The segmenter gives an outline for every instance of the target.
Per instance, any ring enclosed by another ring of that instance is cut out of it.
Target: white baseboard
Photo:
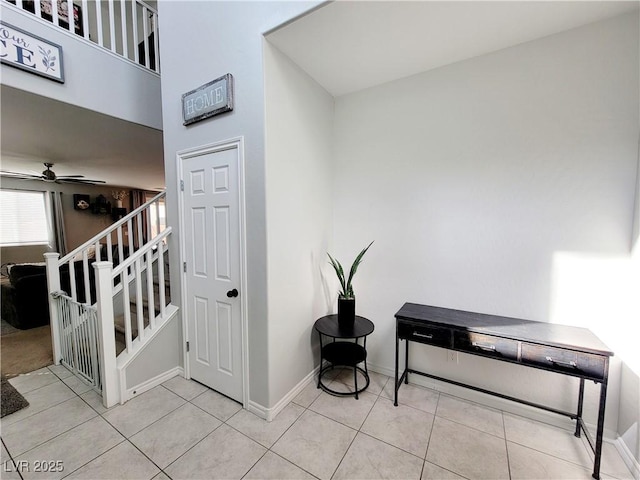
[[[367,363],[367,368],[372,371],[378,373],[394,378],[395,372],[393,369],[388,368],[370,364],[371,363]]]
[[[181,367],[175,367],[171,369],[135,386],[135,387],[124,390],[123,393],[124,398],[120,401],[123,403],[155,387],[176,376],[184,376],[184,369]]]
[[[273,407],[269,408],[252,401],[249,401],[249,405],[247,406],[247,410],[264,419],[269,422],[273,420],[281,410],[285,408],[305,387],[313,381],[319,370],[318,366],[306,376],[278,402]]]
[[[613,442],[616,449],[622,458],[624,462],[629,469],[632,475],[635,480],[640,480],[640,463],[634,456],[622,438],[618,436],[618,438]]]

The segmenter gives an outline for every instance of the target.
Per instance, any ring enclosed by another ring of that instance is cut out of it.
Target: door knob
[[[230,290],[226,293],[227,297],[231,298],[236,297],[237,297],[239,293],[237,289],[233,288],[235,289]]]

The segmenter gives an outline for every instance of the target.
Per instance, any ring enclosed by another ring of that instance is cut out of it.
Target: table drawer
[[[402,322],[398,322],[398,334],[400,338],[416,342],[449,348],[452,346],[452,333],[450,329],[427,325],[418,325]]]
[[[543,367],[548,369],[567,374],[574,374],[578,376],[585,376],[596,379],[603,379],[605,374],[605,357],[563,349],[531,344],[523,343],[521,356],[523,364]]]
[[[454,334],[454,348],[458,350],[465,351],[476,354],[493,357],[497,357],[501,359],[518,361],[518,341],[479,333],[462,331],[456,331]]]

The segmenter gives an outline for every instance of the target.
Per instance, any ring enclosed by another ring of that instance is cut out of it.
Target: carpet
[[[41,327],[25,330],[19,330],[15,332],[0,336],[0,356],[1,364],[0,371],[2,375],[10,378],[24,373],[28,373],[46,366],[53,364],[50,326],[46,325]]]
[[[20,331],[20,330],[13,326],[3,319],[0,319],[0,336]]]
[[[0,382],[0,387],[1,407],[0,418],[13,413],[26,407],[30,404],[27,401],[8,381],[3,375]]]

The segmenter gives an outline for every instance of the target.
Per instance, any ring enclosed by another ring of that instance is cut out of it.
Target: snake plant
[[[333,257],[328,252],[327,254],[339,280],[341,289],[339,293],[340,297],[350,299],[354,298],[354,295],[352,283],[353,278],[364,255],[373,243],[373,240],[369,245],[362,250],[357,256],[351,266],[348,277],[345,277],[345,273],[343,268],[339,261]]]

